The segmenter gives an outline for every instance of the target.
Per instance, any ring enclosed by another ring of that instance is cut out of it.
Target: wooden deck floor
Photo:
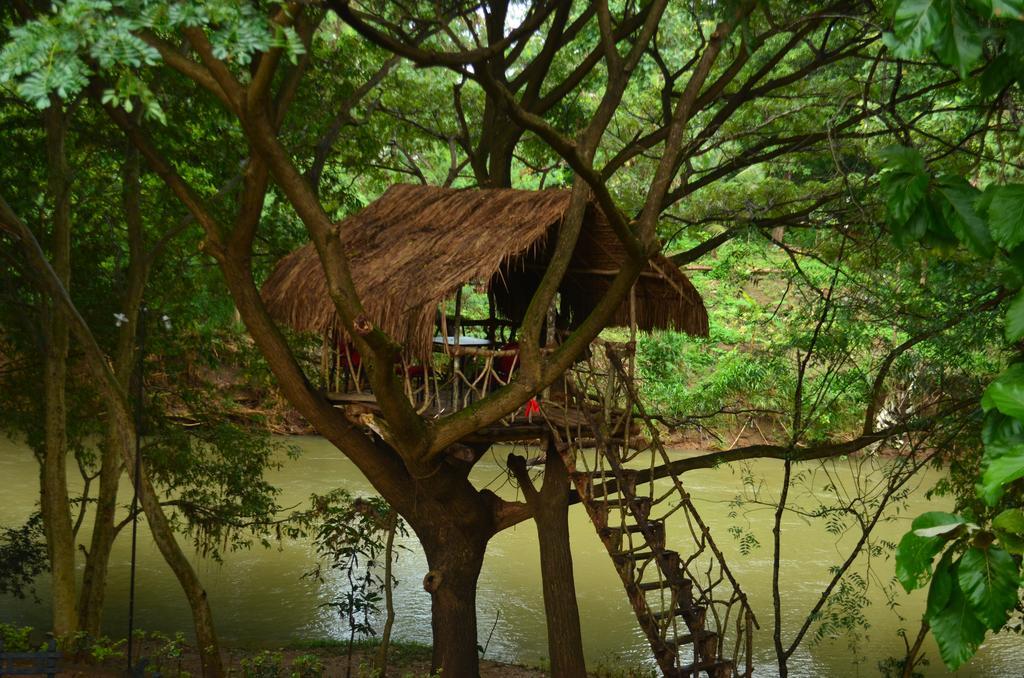
[[[541,412],[526,416],[521,412],[508,420],[485,427],[473,433],[463,441],[467,443],[482,443],[519,442],[541,439],[550,433],[552,428],[570,434],[575,431],[582,433],[591,430],[591,424],[585,413],[574,407],[567,407],[559,398],[540,402]],[[335,407],[358,406],[362,409],[372,412],[380,412],[376,400],[372,393],[344,393],[330,392],[325,395]],[[423,414],[429,418],[450,414],[452,409],[435,407],[427,409]]]

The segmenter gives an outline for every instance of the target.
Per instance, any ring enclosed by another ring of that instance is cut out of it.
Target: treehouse
[[[407,395],[421,413],[440,416],[460,409],[514,379],[518,358],[517,330],[548,263],[570,200],[569,190],[457,189],[396,184],[369,206],[340,223],[355,286],[371,321],[404,347],[404,356],[394,369],[404,379]],[[281,259],[261,292],[273,319],[294,329],[323,336],[321,364],[325,390],[338,405],[358,403],[372,408],[374,402],[361,356],[353,346],[329,296],[325,276],[312,242]],[[595,203],[587,207],[581,234],[542,334],[550,343],[576,328],[602,298],[626,256],[610,224]],[[658,255],[647,264],[626,300],[616,311],[610,324],[642,330],[675,329],[698,335],[707,335],[707,314],[697,289],[669,259]],[[531,438],[530,416],[540,406],[534,401],[493,433],[499,439]]]
[[[560,380],[518,412],[462,441],[468,444],[547,438],[563,460],[575,489],[609,554],[662,673],[670,678],[751,676],[754,615],[675,470],[671,453],[660,441],[658,428],[640,401],[633,366],[634,344],[598,340]],[[404,381],[407,396],[422,414],[437,416],[457,411],[514,379],[519,355],[517,336],[528,306],[548,265],[571,199],[567,190],[453,189],[399,184],[340,226],[354,283],[370,320],[404,347],[393,369]],[[375,403],[361,360],[335,310],[317,252],[310,243],[281,260],[261,291],[272,317],[278,322],[322,337],[321,367],[328,398],[372,427]],[[622,246],[600,209],[592,203],[586,209],[580,236],[541,333],[546,351],[580,325],[604,295],[626,259]],[[636,330],[675,329],[702,336],[708,333],[708,316],[697,290],[670,260],[659,255],[648,263],[609,324]],[[685,554],[667,547],[669,517],[687,549]]]

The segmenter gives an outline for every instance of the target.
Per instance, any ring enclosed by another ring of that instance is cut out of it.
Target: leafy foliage
[[[959,0],[901,0],[893,4],[893,31],[886,35],[886,43],[899,58],[909,59],[931,51],[940,62],[956,70],[963,79],[981,61],[984,43],[988,40],[996,42],[1009,39],[1016,27],[1012,22],[1024,18],[1024,7],[1015,0],[982,0],[978,2],[966,2]]]
[[[964,524],[964,520],[958,516],[940,512],[930,512],[916,518],[912,524],[912,530],[904,535],[899,544],[896,554],[896,576],[908,591],[918,587],[926,580],[931,571],[933,558],[942,550],[944,543],[943,535],[957,530]]]
[[[29,652],[34,649],[31,644],[30,637],[33,630],[30,626],[21,627],[5,623],[0,623],[0,639],[6,652]]]
[[[283,653],[275,651],[265,650],[254,656],[245,658],[241,662],[240,666],[242,674],[245,678],[280,678],[283,662]]]
[[[398,581],[392,576],[388,576],[390,560],[395,556],[392,544],[396,534],[407,535],[404,522],[384,500],[378,497],[354,497],[345,490],[339,489],[326,494],[312,496],[310,510],[294,516],[289,528],[293,533],[308,530],[313,533],[318,555],[326,561],[329,567],[343,577],[344,590],[326,605],[335,609],[348,628],[348,660],[350,670],[355,639],[376,635],[375,616],[381,612],[380,606],[385,596]],[[305,575],[322,581],[326,577],[320,565]]]
[[[980,402],[985,415],[982,436],[985,449],[977,486],[977,497],[982,500],[981,514],[957,515],[930,513],[917,518],[897,549],[896,575],[908,592],[931,581],[926,615],[947,666],[954,670],[970,658],[983,640],[986,629],[998,630],[1006,624],[1011,610],[1019,604],[1020,559],[1012,554],[1019,551],[1019,525],[1016,518],[1021,496],[1018,480],[1024,477],[1024,365],[1012,365],[987,387]],[[978,257],[1004,259],[1009,270],[1003,281],[1011,289],[1021,288],[1018,249],[1024,242],[1024,184],[992,182],[983,192],[958,177],[932,173],[920,152],[899,146],[883,152],[884,171],[880,185],[887,198],[887,218],[894,234],[902,243],[920,242],[927,246],[949,248],[959,244]],[[981,30],[967,3],[902,2],[898,7],[892,45],[902,57],[920,53],[927,48],[933,49],[941,62],[957,67],[963,77],[981,56]],[[1012,301],[1006,311],[1005,336],[1012,343],[1024,336],[1024,305],[1018,300]],[[992,8],[994,17],[1024,18],[1018,9],[1002,6]],[[993,509],[999,509],[1000,527],[995,526]],[[1019,30],[998,23],[992,30]],[[932,563],[938,553],[944,554],[933,572]]]
[[[12,28],[8,40],[0,54],[0,85],[12,81],[16,83],[18,94],[41,109],[51,105],[51,96],[69,100],[86,88],[93,76],[116,74],[116,81],[104,90],[103,101],[131,112],[135,101],[139,101],[147,115],[162,121],[166,119],[162,106],[149,84],[137,73],[140,67],[160,63],[160,53],[142,33],[165,33],[180,28],[206,28],[216,58],[229,59],[242,66],[249,64],[255,55],[273,47],[282,48],[293,61],[305,50],[293,27],[282,27],[272,22],[265,13],[252,4],[233,0],[216,0],[200,3],[181,3],[164,0],[65,0],[54,3],[53,11],[34,21]]]
[[[17,598],[23,598],[27,595],[35,596],[34,582],[38,576],[49,569],[41,514],[35,512],[22,526],[0,528],[0,595],[11,595]]]

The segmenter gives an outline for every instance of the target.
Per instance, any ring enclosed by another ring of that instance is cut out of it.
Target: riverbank
[[[347,642],[331,639],[294,642],[275,650],[258,650],[242,648],[230,648],[221,652],[227,675],[245,678],[377,678],[381,675],[374,664],[380,645],[374,640],[354,642],[350,656]],[[201,676],[200,660],[196,648],[160,634],[150,634],[134,650],[145,664],[146,675],[183,678]],[[57,678],[122,678],[127,672],[124,641],[112,642],[104,640],[62,660]],[[387,674],[397,678],[437,678],[430,670],[431,646],[408,642],[394,642],[389,646]],[[543,667],[529,667],[518,664],[480,660],[480,678],[540,678],[550,675]],[[587,674],[593,678],[637,678],[653,675],[648,670],[599,668]],[[22,651],[29,648],[14,646]]]

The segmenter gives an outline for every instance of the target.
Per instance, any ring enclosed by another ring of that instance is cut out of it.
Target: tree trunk
[[[46,347],[44,362],[44,445],[40,478],[40,502],[52,579],[52,596],[53,632],[58,637],[64,637],[78,630],[77,624],[74,538],[66,476],[67,440],[65,391],[66,387],[69,340],[69,328],[65,314],[56,303],[43,301],[43,319]],[[44,114],[47,145],[48,189],[52,203],[52,268],[67,289],[70,281],[70,181],[65,149],[66,119],[59,103],[54,102]]]
[[[513,154],[522,133],[507,116],[499,114],[494,136],[486,142],[487,153],[489,157],[488,168],[488,175],[483,186],[491,188],[508,188],[512,186],[512,176]]]
[[[386,523],[387,533],[384,556],[384,586],[385,608],[385,622],[382,630],[375,668],[379,674],[379,678],[386,678],[389,651],[393,626],[396,615],[394,605],[393,594],[394,588],[393,573],[394,541],[398,527],[399,516],[394,510],[390,508]]]
[[[186,595],[192,616],[196,638],[201,660],[203,676],[207,678],[220,678],[225,675],[221,659],[218,639],[206,591],[188,559],[182,551],[166,518],[144,470],[140,475],[140,501],[146,513],[148,523],[155,541],[165,560],[171,568]]]
[[[574,579],[568,520],[569,482],[567,471],[559,455],[549,447],[545,462],[545,474],[543,484],[534,504],[534,518],[538,534],[549,653],[551,665],[551,675],[556,678],[586,678],[586,672]]]
[[[221,659],[212,613],[206,592],[189,560],[181,548],[160,504],[158,496],[144,468],[139,473],[138,497],[153,538],[161,554],[173,572],[186,596],[192,616],[202,667],[203,676],[207,678],[220,678],[225,675]],[[135,478],[134,436],[135,430],[126,412],[119,407],[111,413],[112,423],[123,435],[119,444],[125,468],[130,478]]]
[[[117,445],[126,471],[135,477],[135,428],[125,389],[111,369],[108,359],[67,293],[58,266],[61,261],[56,252],[52,267],[31,230],[0,201],[0,208],[22,242],[30,262],[51,302],[62,310],[82,347],[85,361],[107,401],[110,429],[120,433]],[[159,498],[144,469],[140,469],[137,491],[154,540],[185,592],[192,612],[204,676],[219,678],[224,675],[213,619],[206,593],[188,559],[182,551],[160,504]],[[72,596],[71,613],[77,613]]]
[[[82,583],[78,601],[78,609],[80,629],[95,638],[100,635],[110,556],[116,535],[115,524],[118,488],[122,467],[118,453],[118,434],[109,428],[112,424],[108,420],[108,429],[102,453],[98,492],[90,544],[87,554]]]
[[[774,619],[773,634],[773,641],[777,659],[780,678],[788,678],[788,659],[791,653],[784,648],[782,636],[782,610],[780,581],[781,559],[781,527],[791,482],[792,462],[788,457],[784,463],[784,476],[779,501],[774,514],[773,535],[772,590]]]
[[[544,482],[540,491],[536,490],[528,473],[525,458],[510,453],[507,463],[514,475],[532,512],[538,533],[549,653],[551,664],[551,675],[557,678],[586,678],[586,672],[574,579],[568,522],[569,490],[568,472],[549,438],[545,460]]]
[[[922,620],[917,636],[913,645],[908,647],[904,662],[901,678],[913,678],[914,674],[914,669],[921,660],[920,652],[930,627],[927,621]]]
[[[73,533],[66,479],[66,432],[64,416],[64,390],[65,364],[59,355],[53,355],[52,339],[48,357],[44,388],[45,394],[45,434],[44,453],[40,475],[40,502],[52,581],[51,601],[53,632],[56,637],[63,638],[78,630],[76,606],[75,558]]]
[[[90,547],[87,555],[82,587],[79,597],[79,621],[81,629],[97,637],[100,632],[110,556],[117,533],[115,527],[118,488],[123,467],[119,450],[120,440],[132,440],[135,432],[118,430],[120,418],[111,415],[107,420],[106,438],[102,451],[98,494]],[[121,310],[127,320],[121,324],[112,361],[115,376],[122,389],[127,392],[138,362],[138,325],[152,258],[145,250],[144,229],[141,202],[141,158],[137,149],[128,143],[122,168],[122,203],[128,236],[129,258]]]
[[[423,582],[424,589],[432,596],[432,622],[433,642],[432,673],[440,671],[442,676],[455,676],[470,678],[479,677],[479,662],[477,644],[476,587],[484,556],[488,536],[483,529],[479,534],[467,534],[465,529],[451,527],[420,536],[430,569]]]
[[[95,636],[100,632],[110,556],[117,533],[115,526],[118,488],[123,467],[120,452],[120,441],[133,439],[134,431],[123,431],[118,428],[121,419],[112,415],[107,418],[105,443],[102,449],[98,494],[90,547],[87,556],[79,602],[79,614],[82,630]],[[125,160],[122,166],[122,203],[128,236],[129,256],[121,310],[127,320],[120,324],[115,352],[112,357],[114,373],[121,388],[127,392],[138,361],[138,333],[143,295],[148,279],[151,258],[145,251],[141,202],[141,158],[138,150],[128,144],[125,150]]]

